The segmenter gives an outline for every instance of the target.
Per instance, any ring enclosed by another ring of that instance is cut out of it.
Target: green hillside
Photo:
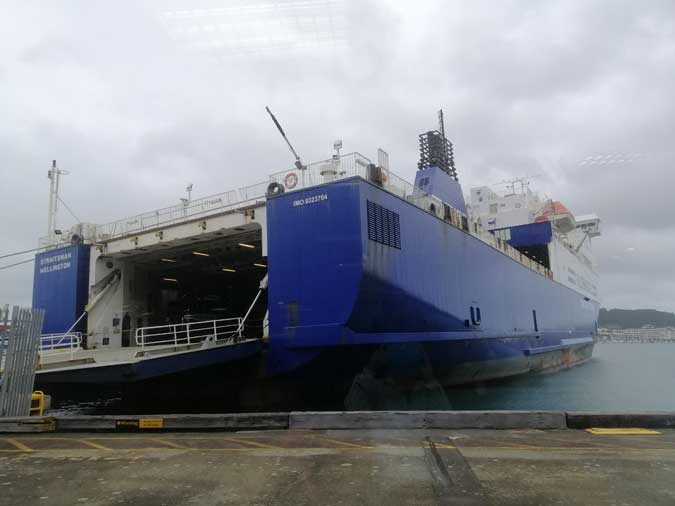
[[[658,327],[675,327],[675,314],[651,309],[637,309],[633,310],[621,309],[609,309],[601,308],[599,313],[598,326],[610,328],[639,328],[645,325],[652,325]]]

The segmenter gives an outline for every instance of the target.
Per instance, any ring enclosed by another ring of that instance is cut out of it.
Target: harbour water
[[[636,344],[603,343],[596,345],[593,358],[587,363],[571,369],[552,374],[528,375],[505,380],[476,385],[443,389],[434,389],[398,398],[394,396],[370,406],[356,405],[352,409],[416,409],[499,410],[549,410],[610,412],[675,411],[675,396],[671,387],[675,384],[675,344],[664,343]],[[275,401],[274,406],[266,406],[264,401],[242,406],[232,401],[232,391],[224,390],[221,396],[198,401],[191,394],[167,401],[149,402],[147,398],[142,401],[117,391],[99,392],[83,391],[76,388],[67,393],[55,393],[53,413],[64,414],[169,413],[206,412],[309,410],[344,410],[345,399],[323,398],[319,404],[309,400],[304,405],[294,402],[286,406]],[[256,395],[254,390],[247,395]]]
[[[632,344],[614,343],[597,344],[591,361],[578,367],[552,374],[520,377],[493,384],[456,389],[448,393],[455,409],[492,409],[590,411],[612,412],[675,411],[675,394],[672,389],[675,384],[675,344],[667,343]]]

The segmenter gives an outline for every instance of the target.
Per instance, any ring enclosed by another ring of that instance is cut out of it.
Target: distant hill
[[[619,309],[610,309],[610,310],[601,307],[598,320],[598,326],[608,328],[639,328],[645,325],[652,325],[656,327],[675,327],[675,314],[651,309],[637,309],[633,310]]]

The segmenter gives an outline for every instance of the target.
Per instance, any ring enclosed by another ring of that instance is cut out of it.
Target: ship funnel
[[[419,136],[420,152],[420,159],[417,166],[421,170],[433,167],[438,167],[449,176],[456,181],[458,180],[457,174],[454,162],[453,145],[445,136],[443,113],[441,109],[438,114],[439,116],[439,129],[424,133]]]
[[[438,114],[439,118],[439,129],[424,133],[419,136],[420,156],[415,181],[416,190],[435,197],[466,214],[466,205],[458,179],[454,161],[453,147],[451,142],[446,139],[444,125],[442,109]]]

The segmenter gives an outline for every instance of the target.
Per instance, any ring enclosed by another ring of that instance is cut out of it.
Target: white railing
[[[355,152],[333,158],[308,164],[304,170],[290,169],[272,174],[267,181],[242,188],[197,199],[187,203],[169,207],[127,218],[96,227],[96,235],[99,242],[147,231],[156,228],[210,215],[239,209],[264,201],[269,184],[274,182],[283,186],[286,191],[294,191],[356,176],[369,180],[374,179],[368,168],[372,161],[359,153]],[[548,277],[552,277],[550,271],[537,262],[533,261],[502,241],[496,241],[493,235],[482,231],[475,227],[467,215],[432,195],[426,193],[387,169],[379,168],[379,183],[385,190],[466,231],[522,264]]]
[[[76,351],[81,350],[82,340],[82,335],[79,331],[72,333],[43,334],[41,337],[39,353],[42,357],[65,353],[69,353],[72,360]]]
[[[237,190],[233,190],[205,197],[181,204],[149,212],[101,225],[96,225],[96,236],[98,241],[105,241],[133,234],[137,234],[153,229],[219,213],[235,210],[255,204],[258,200],[263,202],[268,182],[264,182]]]
[[[229,341],[236,342],[242,340],[243,318],[224,319],[148,327],[138,328],[135,334],[136,344],[141,347],[165,345],[182,346],[200,343],[206,340],[219,341]]]

